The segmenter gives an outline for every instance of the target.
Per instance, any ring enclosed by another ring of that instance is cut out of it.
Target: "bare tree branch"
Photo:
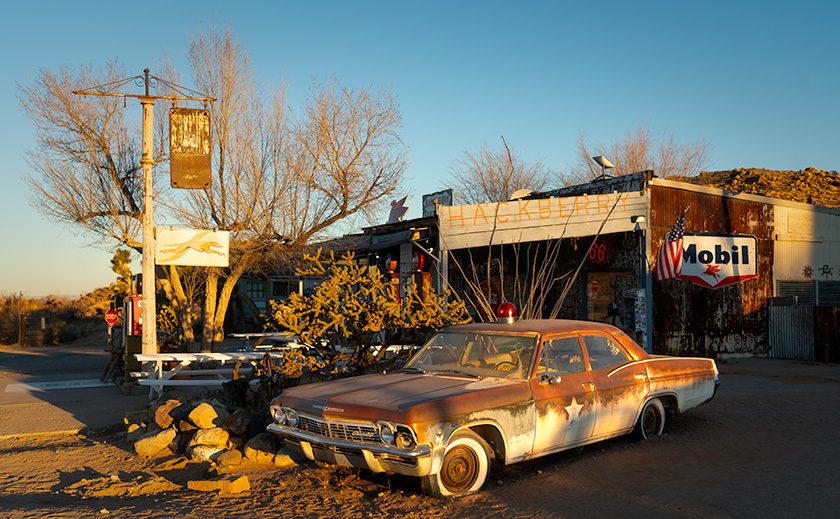
[[[518,150],[509,146],[502,136],[503,149],[497,150],[491,149],[488,144],[484,144],[476,151],[464,150],[461,158],[454,160],[450,167],[450,172],[455,195],[464,203],[468,204],[509,200],[512,194],[519,189],[544,190],[554,174],[539,160],[531,165],[521,158]]]
[[[660,177],[664,178],[676,175],[689,176],[696,176],[711,164],[712,145],[702,138],[692,142],[682,142],[675,140],[673,134],[663,134],[657,138],[652,135],[649,123],[638,127],[633,131],[627,131],[622,138],[615,139],[607,143],[591,143],[587,138],[584,131],[580,131],[577,143],[577,161],[568,172],[560,177],[562,184],[571,185],[589,181],[599,176],[602,172],[599,166],[592,161],[593,156],[601,155],[608,158],[616,167],[610,173],[617,176],[648,170],[652,170]]]

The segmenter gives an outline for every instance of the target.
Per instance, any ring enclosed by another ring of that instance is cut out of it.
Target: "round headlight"
[[[393,426],[389,424],[385,423],[379,423],[379,436],[381,441],[386,444],[392,444],[394,440],[395,434]]]
[[[283,411],[285,411],[286,420],[289,426],[294,427],[298,427],[299,418],[298,414],[292,409],[287,408]]]
[[[398,448],[405,449],[410,449],[414,448],[416,444],[413,438],[408,432],[402,432],[397,435],[396,440],[396,444]]]
[[[273,419],[277,424],[284,425],[286,422],[286,416],[282,409],[278,407],[271,407],[270,410]]]

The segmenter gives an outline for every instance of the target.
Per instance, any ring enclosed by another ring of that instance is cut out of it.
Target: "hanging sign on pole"
[[[170,109],[170,168],[171,184],[172,188],[195,189],[203,189],[209,187],[211,182],[211,145],[210,116],[208,111],[203,109],[174,108]]]

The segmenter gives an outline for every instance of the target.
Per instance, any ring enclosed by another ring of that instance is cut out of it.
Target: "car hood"
[[[478,409],[486,409],[504,406],[530,399],[530,392],[527,381],[488,377],[480,379],[447,373],[424,373],[397,372],[386,374],[368,375],[289,388],[283,391],[276,401],[304,413],[319,415],[325,418],[396,421],[402,423],[418,423],[466,413]]]

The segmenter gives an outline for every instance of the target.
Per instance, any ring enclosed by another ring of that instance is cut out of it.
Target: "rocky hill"
[[[695,177],[669,177],[669,179],[738,192],[754,194],[782,199],[831,207],[840,208],[840,175],[835,171],[823,171],[810,167],[800,171],[777,171],[761,169],[739,169],[715,172],[704,172]]]

